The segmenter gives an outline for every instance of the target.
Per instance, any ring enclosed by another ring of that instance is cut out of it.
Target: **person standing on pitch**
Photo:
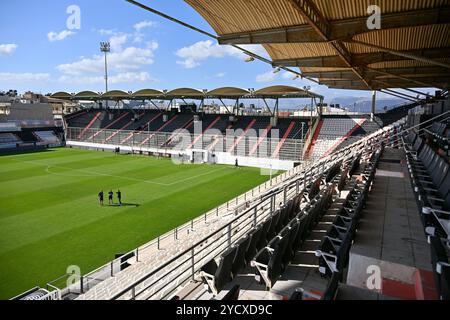
[[[122,195],[120,190],[118,190],[116,194],[117,194],[118,202],[119,200],[119,205],[122,205],[121,198]]]
[[[99,202],[102,207],[103,205],[103,196],[104,198],[103,190],[99,192],[98,195]]]
[[[109,205],[113,204],[113,193],[111,189],[108,193],[108,195]]]

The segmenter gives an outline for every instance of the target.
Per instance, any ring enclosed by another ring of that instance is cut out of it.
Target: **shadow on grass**
[[[24,154],[38,153],[51,152],[55,151],[56,148],[46,149],[48,148],[42,149],[36,149],[32,148],[34,149],[10,149],[0,150],[0,157],[5,156],[17,155]]]
[[[138,207],[141,205],[132,203],[125,203],[119,204],[113,203],[115,204],[109,204],[106,206],[113,207],[126,207],[131,206]]]

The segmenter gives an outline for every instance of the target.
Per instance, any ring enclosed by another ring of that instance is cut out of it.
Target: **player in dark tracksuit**
[[[108,195],[109,205],[113,204],[113,193],[111,189],[109,193],[108,191]]]
[[[103,205],[103,200],[104,196],[103,191],[101,191],[98,193],[98,197],[100,205],[104,206]]]
[[[119,190],[116,192],[118,200],[120,205],[122,205],[121,199],[122,195],[120,190]]]

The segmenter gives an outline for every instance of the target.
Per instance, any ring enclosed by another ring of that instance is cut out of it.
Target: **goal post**
[[[206,163],[211,162],[211,152],[201,149],[192,149],[191,152],[191,161],[194,163]]]

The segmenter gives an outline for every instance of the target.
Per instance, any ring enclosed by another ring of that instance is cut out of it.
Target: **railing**
[[[109,145],[129,147],[134,151],[147,151],[152,150],[157,153],[167,153],[168,151],[179,152],[183,152],[191,148],[191,142],[196,142],[191,149],[202,149],[211,153],[218,152],[228,152],[235,142],[239,144],[232,150],[231,154],[235,156],[256,157],[269,159],[273,158],[273,154],[276,149],[280,139],[274,138],[262,138],[251,136],[244,136],[241,140],[239,134],[233,135],[209,134],[196,135],[188,133],[171,133],[140,131],[88,129],[68,127],[66,135],[66,140]],[[283,144],[279,153],[275,158],[280,160],[301,161],[303,152],[304,140],[300,139],[286,139]]]

